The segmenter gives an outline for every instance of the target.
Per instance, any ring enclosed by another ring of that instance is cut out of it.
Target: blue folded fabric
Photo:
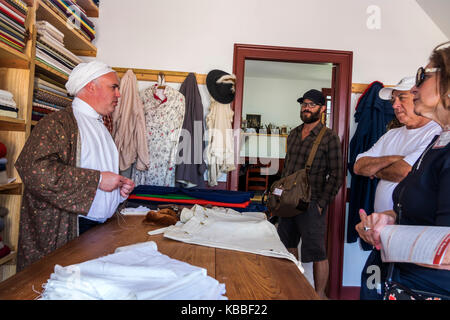
[[[254,196],[253,192],[236,191],[222,190],[217,190],[198,188],[194,188],[168,187],[145,185],[140,185],[135,188],[131,194],[140,194],[159,195],[176,194],[185,195],[199,199],[211,201],[221,202],[228,203],[242,203],[250,200]]]

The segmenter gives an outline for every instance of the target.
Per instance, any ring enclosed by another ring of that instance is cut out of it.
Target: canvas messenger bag
[[[274,182],[271,186],[267,196],[267,206],[272,215],[283,217],[291,217],[307,211],[311,196],[311,190],[308,177],[308,174],[323,136],[327,128],[324,126],[317,137],[309,154],[307,162],[304,168]]]

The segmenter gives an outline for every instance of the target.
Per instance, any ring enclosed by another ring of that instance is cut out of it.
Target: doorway
[[[291,130],[301,124],[299,104],[296,100],[310,89],[316,89],[322,91],[327,99],[327,112],[323,114],[322,123],[331,128],[330,120],[332,105],[332,93],[333,65],[329,63],[307,63],[272,61],[253,60],[245,59],[245,71],[243,94],[240,142],[240,168],[238,190],[254,191],[256,200],[260,198],[265,189],[265,185],[270,185],[281,176],[287,149],[287,138]]]
[[[242,126],[245,67],[246,61],[252,60],[315,64],[331,64],[333,67],[332,92],[328,92],[331,97],[328,124],[334,130],[341,140],[343,158],[344,178],[346,177],[349,139],[349,121],[351,88],[352,60],[353,54],[349,51],[297,48],[239,44],[235,44],[234,50],[233,73],[237,76],[235,98],[232,104],[234,115],[233,128],[240,130]],[[332,299],[339,299],[342,287],[343,255],[345,231],[346,193],[346,179],[338,192],[334,200],[329,206],[328,213],[328,257],[330,265],[330,274],[328,290],[328,296]],[[229,173],[227,183],[227,190],[238,190],[239,182],[241,139],[235,139],[235,163],[239,164],[235,170]]]

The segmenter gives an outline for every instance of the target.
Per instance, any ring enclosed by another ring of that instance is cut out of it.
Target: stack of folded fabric
[[[251,203],[250,199],[254,196],[254,193],[241,191],[216,190],[197,188],[190,188],[168,187],[144,185],[138,185],[130,195],[128,199],[133,202],[144,203],[160,203],[183,204],[188,205],[192,204],[207,205],[240,209],[247,209]]]
[[[63,41],[65,35],[47,21],[38,21],[36,25],[38,36],[37,35],[36,54],[36,60],[37,60],[51,68],[56,70],[68,76],[76,65],[77,65],[83,61],[66,48],[64,46]]]
[[[45,115],[65,108],[66,107],[71,105],[73,98],[69,96],[65,87],[57,82],[41,74],[36,74],[34,84],[34,94],[32,108],[32,120],[38,121]]]
[[[17,50],[20,52],[24,52],[25,42],[25,22],[28,10],[27,5],[21,0],[0,0],[0,41]]]
[[[1,236],[0,238],[0,258],[1,258],[9,254],[11,251],[9,247],[3,243]]]
[[[39,300],[187,300],[227,300],[225,293],[225,285],[207,275],[206,269],[194,266],[189,264],[169,257],[160,253],[155,242],[150,241],[117,248],[113,254],[76,264],[64,267],[56,265],[47,283],[43,285],[45,289]]]
[[[0,141],[0,185],[2,184],[6,184],[8,183],[7,168],[6,169],[7,160],[6,156],[7,154],[7,150],[6,146],[2,143]]]
[[[5,158],[0,158],[0,185],[3,185],[8,183],[8,178],[6,165],[7,163],[7,159]]]
[[[18,109],[16,103],[13,98],[13,94],[8,91],[0,90],[0,116],[4,116],[14,118],[18,118]]]
[[[0,206],[0,232],[2,232],[4,230],[5,224],[6,215],[10,212],[9,211],[6,207]]]
[[[88,41],[92,41],[95,37],[95,29],[93,22],[89,20],[86,13],[84,9],[77,5],[75,1],[67,0],[43,0],[49,4],[52,9],[59,15],[63,18],[68,20],[72,22],[77,28],[81,35],[85,37]]]

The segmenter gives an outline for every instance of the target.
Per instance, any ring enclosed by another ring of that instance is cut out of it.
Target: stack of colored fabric
[[[6,207],[0,206],[0,231],[1,233],[4,229],[6,216],[9,212],[9,211]]]
[[[45,76],[40,74],[36,74],[34,84],[34,94],[32,108],[32,119],[38,121],[45,115],[53,112],[58,111],[66,107],[71,105],[73,98],[68,95],[67,91],[63,85]]]
[[[2,184],[6,184],[8,183],[7,168],[6,169],[7,160],[6,156],[7,154],[7,150],[6,146],[2,143],[0,141],[0,185]]]
[[[220,190],[216,190],[197,188],[168,187],[144,185],[138,185],[133,191],[128,198],[134,202],[149,203],[160,203],[183,204],[189,205],[190,204],[209,205],[222,207],[237,208],[243,209],[248,208],[250,204],[250,199],[255,195],[251,192]]]
[[[0,116],[4,116],[14,118],[18,118],[18,109],[16,103],[13,98],[13,94],[8,91],[0,90]]]
[[[9,247],[3,243],[1,236],[0,239],[0,258],[7,256],[11,251]]]
[[[25,22],[28,11],[27,5],[21,0],[0,0],[0,41],[15,49],[20,52],[24,52],[25,42]]]
[[[68,76],[76,65],[82,62],[82,60],[64,47],[63,41],[65,35],[47,21],[38,21],[36,25],[38,36],[37,35],[36,54],[36,60]]]
[[[77,5],[74,1],[68,0],[45,0],[46,3],[50,4],[51,8],[59,15],[63,18],[68,20],[72,22],[77,28],[81,35],[85,37],[88,41],[92,41],[95,37],[95,29],[93,22],[89,20],[86,13],[84,9]]]

